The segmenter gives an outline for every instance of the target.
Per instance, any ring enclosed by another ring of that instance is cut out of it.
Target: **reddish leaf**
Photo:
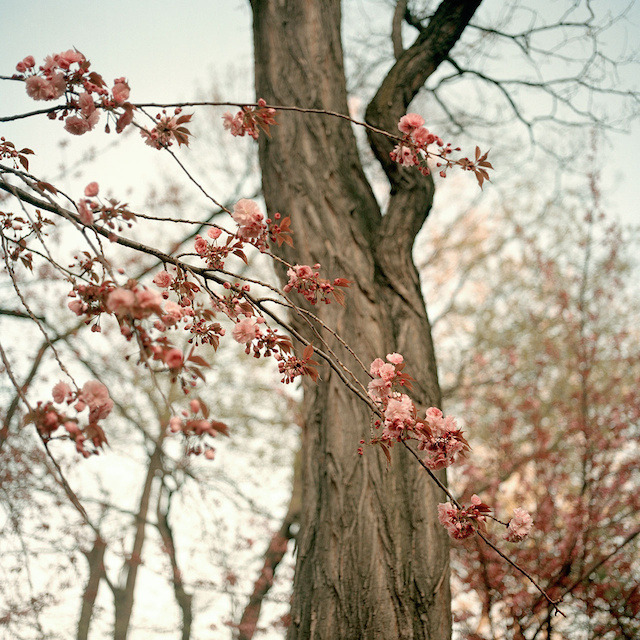
[[[228,437],[229,437],[229,434],[228,427],[225,423],[213,420],[211,421],[210,421],[212,428],[219,433],[220,433]]]
[[[187,360],[204,367],[210,368],[210,365],[205,359],[198,355],[190,355],[187,359]]]

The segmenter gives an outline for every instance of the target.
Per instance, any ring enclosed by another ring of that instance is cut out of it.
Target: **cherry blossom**
[[[164,361],[170,369],[176,369],[182,366],[184,357],[182,351],[177,348],[173,348],[164,353]]]
[[[25,82],[27,94],[34,100],[53,100],[59,98],[64,94],[66,87],[66,83],[64,77],[61,73],[54,73],[49,79],[36,75],[28,77]]]
[[[232,213],[232,217],[239,227],[238,236],[245,240],[258,238],[266,232],[266,227],[263,216],[258,206],[254,201],[247,199],[241,199],[235,205]]]
[[[250,342],[260,335],[259,318],[251,317],[245,317],[236,323],[232,331],[232,335],[235,340],[241,344],[245,344]]]
[[[97,182],[91,182],[85,187],[84,194],[87,197],[94,197],[98,195],[99,191],[99,186]]]
[[[440,523],[444,526],[451,538],[458,540],[466,539],[474,535],[479,530],[484,531],[486,527],[485,522],[490,509],[475,493],[471,498],[471,506],[460,508],[449,502],[438,505],[438,518]]]
[[[413,113],[409,113],[401,118],[398,124],[398,129],[402,132],[408,134],[421,127],[424,125],[424,120],[419,114]]]
[[[121,104],[127,101],[129,97],[130,93],[130,88],[128,84],[124,78],[119,78],[114,81],[114,85],[112,89],[112,94],[114,99],[116,103]]]
[[[165,270],[161,271],[154,277],[153,282],[157,286],[161,288],[168,288],[174,280],[172,275]]]
[[[509,522],[507,531],[503,538],[506,540],[512,542],[519,542],[525,539],[530,532],[533,525],[533,521],[529,513],[525,510],[521,508],[516,508],[514,511],[514,515]]]
[[[65,401],[71,394],[71,390],[68,384],[61,381],[56,384],[53,388],[52,393],[52,397],[55,403],[61,403]]]

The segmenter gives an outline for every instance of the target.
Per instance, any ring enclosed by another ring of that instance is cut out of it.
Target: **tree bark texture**
[[[437,504],[445,498],[407,452],[395,446],[390,467],[379,450],[366,449],[364,456],[357,455],[358,440],[371,437],[370,410],[348,390],[334,372],[324,366],[318,385],[304,380],[305,426],[302,446],[303,496],[289,639],[448,639],[451,632],[448,540],[437,520]],[[313,310],[330,326],[336,329],[367,365],[375,358],[396,351],[406,356],[410,373],[416,380],[411,396],[421,409],[441,402],[428,319],[412,254],[414,238],[428,216],[433,196],[433,181],[394,165],[388,160],[389,142],[376,135],[369,140],[391,183],[392,193],[389,208],[383,216],[363,171],[351,125],[342,119],[283,111],[270,139],[261,136],[259,152],[268,215],[278,212],[291,216],[295,248],[285,247],[281,255],[293,264],[321,264],[323,276],[350,278],[346,309],[334,303]],[[295,105],[348,113],[340,28],[340,0],[253,0],[256,93],[270,104]],[[479,2],[444,1],[436,13],[438,33],[421,33],[413,46],[401,53],[366,113],[371,123],[393,131],[413,96],[454,45]],[[292,319],[295,329],[309,340],[318,340],[298,315]],[[324,336],[343,362],[354,362],[328,333]],[[365,385],[369,380],[362,370],[357,374]]]

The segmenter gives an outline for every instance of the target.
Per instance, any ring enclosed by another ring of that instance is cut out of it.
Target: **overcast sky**
[[[253,101],[251,17],[248,0],[197,0],[166,2],[155,0],[106,0],[91,3],[87,0],[35,1],[0,0],[0,23],[3,29],[0,44],[0,75],[11,75],[18,61],[30,53],[40,63],[46,55],[75,47],[90,59],[93,67],[110,83],[116,77],[125,76],[130,83],[133,102],[188,100],[216,81],[222,95],[235,101]],[[78,139],[65,133],[61,123],[40,117],[0,125],[0,134],[18,145],[31,147],[37,154],[31,162],[31,172],[50,178],[55,175],[61,153],[68,164],[91,146],[101,147],[116,139],[97,130]],[[115,191],[131,185],[141,186],[155,175],[164,155],[142,144],[138,136],[131,136],[131,140],[118,149],[106,153],[94,164],[90,164],[78,185],[69,176],[61,180],[72,196],[81,197],[81,187],[92,179]],[[637,169],[637,150],[640,146],[640,128],[637,124],[632,132],[611,137],[612,147],[603,150],[607,209],[628,222],[637,220],[640,198],[640,182]],[[21,83],[0,81],[0,116],[19,113],[43,106],[28,99]],[[376,9],[370,0],[345,0],[349,16],[362,15],[362,21],[351,20],[347,34],[367,33],[376,18]],[[629,39],[640,43],[640,10],[637,2],[630,16]],[[230,76],[234,76],[234,94],[225,94],[224,83]],[[622,7],[625,3],[620,0],[603,1],[608,7]],[[62,138],[68,144],[62,152],[57,145]],[[540,0],[541,6],[554,3]],[[487,0],[491,5],[502,0]],[[134,210],[141,207],[133,201]]]
[[[100,3],[83,0],[17,2],[13,0],[0,0],[0,22],[4,26],[0,56],[0,74],[11,75],[17,61],[31,53],[38,63],[48,54],[76,47],[90,59],[94,68],[109,82],[115,77],[126,76],[132,89],[131,101],[165,101],[195,97],[199,88],[210,87],[214,78],[224,95],[224,80],[234,77],[234,93],[227,98],[252,100],[252,60],[251,17],[248,0],[194,0],[168,3],[149,0],[106,0]],[[63,156],[68,164],[90,146],[100,147],[114,139],[96,131],[79,139],[65,134],[60,123],[54,123],[41,116],[23,122],[2,124],[0,133],[20,146],[32,147],[38,155],[32,162],[32,172],[52,176],[61,153],[56,145],[62,137],[68,143]],[[640,199],[640,182],[637,175],[636,149],[640,146],[640,127],[637,123],[632,132],[612,136],[610,145],[604,152],[604,172],[608,209],[630,222],[635,219]],[[94,168],[90,178],[119,187],[146,180],[154,171],[160,155],[136,141],[126,152],[116,151],[106,155]],[[370,28],[381,13],[380,5],[367,0],[345,0],[346,16],[361,16],[361,21],[351,20],[347,32],[351,35]],[[0,87],[0,115],[12,114],[41,106],[28,99],[21,84],[3,81]],[[637,2],[628,15],[630,23],[626,28],[630,42],[640,42],[640,8]],[[612,0],[605,5],[613,12],[626,5],[622,0]],[[488,0],[481,9],[490,10],[496,0]]]

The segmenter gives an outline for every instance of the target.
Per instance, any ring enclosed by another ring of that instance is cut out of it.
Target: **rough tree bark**
[[[367,450],[362,458],[357,453],[358,441],[370,434],[370,411],[349,393],[336,375],[324,367],[319,384],[304,383],[305,425],[303,440],[303,499],[289,639],[443,639],[451,636],[448,546],[445,532],[437,522],[436,505],[444,499],[419,466],[398,446],[389,469],[382,454]],[[335,328],[367,363],[395,350],[409,359],[408,371],[417,379],[412,394],[419,407],[441,404],[429,324],[412,255],[414,239],[427,217],[433,197],[433,182],[416,173],[401,169],[389,162],[389,142],[373,137],[370,142],[391,183],[391,200],[384,217],[365,177],[350,124],[338,118],[283,113],[271,139],[261,138],[259,150],[267,212],[291,215],[296,247],[282,251],[292,264],[321,264],[324,273],[351,279],[347,308],[332,303],[315,310],[327,324]],[[348,113],[340,29],[340,0],[253,0],[256,93],[270,104],[297,105]],[[480,2],[444,0],[413,46],[403,52],[396,46],[397,60],[366,113],[370,123],[392,131],[421,86],[451,50]],[[312,341],[315,336],[298,316],[292,322],[300,333]],[[324,336],[345,363],[349,357],[329,335]]]

